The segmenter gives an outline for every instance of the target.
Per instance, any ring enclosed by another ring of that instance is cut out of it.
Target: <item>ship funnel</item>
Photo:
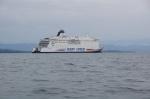
[[[57,35],[58,36],[60,36],[61,33],[65,33],[64,30],[60,30]]]

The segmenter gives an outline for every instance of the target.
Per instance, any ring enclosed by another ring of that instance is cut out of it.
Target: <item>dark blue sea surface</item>
[[[69,53],[65,54],[63,53],[41,54],[23,53],[17,54],[0,54],[0,99],[150,99],[150,53]]]

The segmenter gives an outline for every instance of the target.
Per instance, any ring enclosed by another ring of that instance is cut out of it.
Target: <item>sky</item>
[[[66,35],[71,36],[84,36],[87,32],[92,37],[100,38],[100,40],[105,41],[112,41],[129,40],[143,39],[145,40],[150,39],[150,0],[0,0],[0,43],[34,43],[39,42],[40,39],[51,36],[56,36],[58,31],[61,29],[65,30]]]

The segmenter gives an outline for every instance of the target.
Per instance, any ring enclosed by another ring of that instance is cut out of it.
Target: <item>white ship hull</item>
[[[38,46],[34,48],[33,47],[32,53],[90,53],[101,52],[103,48],[99,44],[99,39],[94,39],[90,37],[87,35],[83,37],[69,37],[65,36],[64,31],[62,30],[58,32],[57,36],[53,37],[45,38],[40,41]]]
[[[52,48],[54,49],[47,48],[43,48],[39,51],[37,51],[36,52],[35,47],[32,52],[33,53],[98,53],[102,51],[102,48],[97,49],[87,48],[88,49],[84,48],[60,48],[56,49]],[[71,51],[68,49],[73,49]],[[80,50],[79,51],[79,49],[80,49]]]

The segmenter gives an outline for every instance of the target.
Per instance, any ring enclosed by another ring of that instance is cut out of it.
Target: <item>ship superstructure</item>
[[[102,52],[100,51],[104,48],[102,47],[101,47],[99,43],[99,39],[95,38],[90,38],[87,33],[86,36],[80,37],[76,36],[72,37],[66,36],[64,30],[60,30],[57,35],[58,36],[48,37],[50,38],[45,38],[41,40],[40,41],[38,46],[34,48],[33,47],[32,53],[87,53],[92,52],[90,53],[97,52]]]

